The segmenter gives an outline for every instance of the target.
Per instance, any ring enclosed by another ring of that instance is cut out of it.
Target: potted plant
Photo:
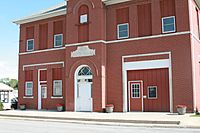
[[[3,107],[4,107],[2,102],[0,102],[0,111],[3,111]]]
[[[107,104],[106,107],[106,112],[108,113],[112,113],[114,108],[114,105],[112,104]]]
[[[64,109],[64,105],[62,104],[57,104],[56,107],[58,112],[62,112]]]
[[[187,106],[185,105],[178,105],[176,106],[178,114],[180,115],[184,115],[186,112]]]
[[[26,110],[26,105],[24,104],[20,104],[19,108],[21,109],[19,110]]]

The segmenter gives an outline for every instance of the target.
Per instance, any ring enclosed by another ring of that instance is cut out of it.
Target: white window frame
[[[54,47],[62,47],[63,43],[63,34],[58,34],[54,35]],[[57,36],[61,36],[61,38],[62,36],[61,45],[56,45],[56,38]]]
[[[33,82],[26,82],[25,91],[25,96],[33,96]],[[28,84],[32,83],[30,84],[32,84],[32,88],[27,88]],[[31,89],[31,94],[26,93],[28,92],[27,89]]]
[[[117,27],[117,35],[118,39],[122,39],[129,38],[129,23],[125,23],[121,24],[118,24]],[[127,25],[127,33],[128,31],[127,36],[123,37],[120,37],[119,34],[119,27],[124,25]]]
[[[80,24],[88,23],[88,14],[82,14],[84,15],[80,15]],[[85,18],[86,16],[86,20]]]
[[[157,94],[157,88],[159,87],[155,86],[148,86],[147,89],[148,95],[148,99],[157,99],[158,95],[157,97],[158,92]],[[151,88],[152,87],[156,88],[156,97],[149,97],[149,88]]]
[[[141,94],[141,84],[139,83],[135,83],[131,84],[131,98],[135,99],[139,99]],[[132,85],[139,85],[139,97],[133,97],[133,90]]]
[[[9,103],[9,96],[10,92],[8,91],[0,91],[0,102],[5,103]],[[2,97],[3,95],[3,99]],[[1,98],[2,98],[2,99],[1,100]]]
[[[167,17],[163,17],[162,20],[162,33],[171,33],[176,32],[176,23],[175,16],[171,16]],[[164,20],[169,18],[174,18],[174,30],[172,31],[164,31]]]
[[[62,80],[54,80],[53,83],[53,97],[62,97],[64,95],[62,94],[63,92]],[[61,95],[55,95],[55,82],[60,82],[61,84]]]
[[[26,51],[33,51],[34,49],[34,39],[28,39],[26,43]],[[29,41],[33,41],[33,49],[28,49],[28,43]]]

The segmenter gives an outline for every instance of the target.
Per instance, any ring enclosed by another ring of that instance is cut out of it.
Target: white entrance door
[[[92,89],[92,83],[88,82],[80,82],[78,83],[77,92],[77,101],[76,99],[77,103],[76,105],[77,107],[77,111],[81,111],[90,112],[92,111],[92,97],[91,93]]]

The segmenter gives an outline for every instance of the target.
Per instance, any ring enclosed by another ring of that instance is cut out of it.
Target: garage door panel
[[[128,81],[132,81],[141,80],[143,81],[143,95],[147,97],[143,99],[143,105],[144,111],[150,112],[149,111],[155,112],[153,111],[164,112],[169,112],[170,108],[169,99],[169,75],[167,67],[162,69],[158,69],[144,70],[140,70],[128,71]],[[151,92],[155,92],[155,89],[157,92],[157,98],[152,99],[148,98],[148,87],[150,87],[151,86],[156,86],[152,88],[151,87]],[[134,103],[130,103],[130,105],[134,105]],[[154,88],[157,87],[157,89]],[[133,111],[135,110],[130,110]]]

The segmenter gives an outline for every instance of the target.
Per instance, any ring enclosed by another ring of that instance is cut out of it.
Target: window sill
[[[54,96],[52,96],[51,99],[63,99],[63,96],[58,97]]]
[[[27,99],[33,99],[35,97],[31,96],[25,96],[22,98]]]
[[[63,47],[63,43],[62,45],[55,45],[54,43],[54,48],[58,48]]]

